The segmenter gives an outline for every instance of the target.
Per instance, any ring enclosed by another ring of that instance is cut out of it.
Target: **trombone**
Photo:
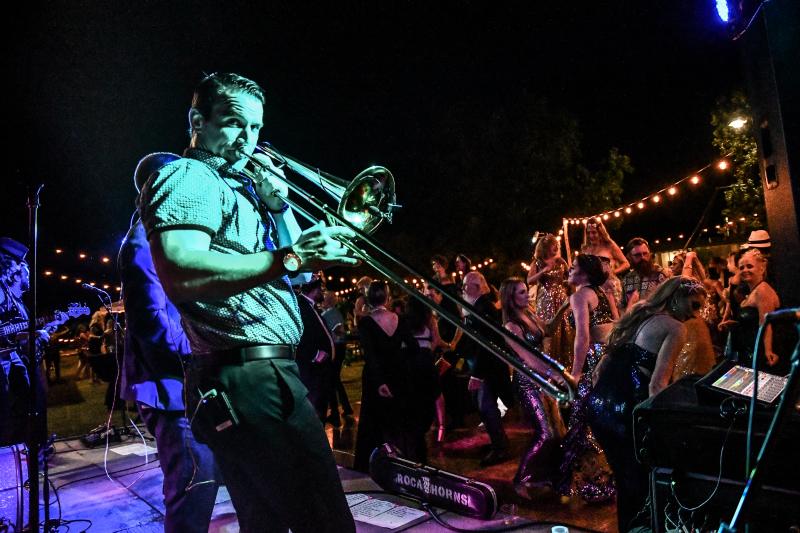
[[[324,215],[331,224],[345,226],[355,233],[359,242],[370,248],[372,254],[354,242],[344,240],[343,245],[357,257],[397,285],[405,292],[437,313],[439,317],[459,328],[476,343],[533,381],[546,393],[561,403],[572,401],[575,397],[575,387],[572,377],[563,365],[521,338],[517,337],[477,312],[472,305],[449,293],[437,282],[422,274],[400,258],[381,247],[370,236],[384,220],[391,223],[393,211],[400,207],[396,202],[395,181],[390,171],[383,166],[372,166],[359,173],[350,183],[279,152],[266,143],[258,144],[253,155],[240,151],[258,170],[270,174],[287,184],[288,188],[312,208]],[[539,359],[549,368],[544,376],[527,365],[507,346],[501,346],[486,337],[482,332],[466,327],[459,318],[425,296],[398,276],[394,271],[378,259],[375,255],[383,256],[384,260],[400,267],[416,278],[420,278],[441,293],[443,297],[455,303],[475,317],[486,330],[499,337],[520,345]],[[272,162],[277,169],[287,169],[317,186],[339,204],[335,210],[312,194],[274,170]],[[278,195],[301,216],[314,224],[320,219],[294,200]],[[555,383],[548,378],[559,375],[564,383]],[[248,169],[245,173],[256,181],[255,174]]]

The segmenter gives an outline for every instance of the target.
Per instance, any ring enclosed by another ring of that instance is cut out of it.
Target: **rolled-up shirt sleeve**
[[[192,159],[183,158],[164,166],[156,175],[152,176],[142,190],[139,200],[139,208],[142,221],[146,230],[148,239],[156,232],[172,229],[194,229],[203,231],[213,236],[220,230],[223,215],[222,196],[220,189],[221,181],[213,170],[203,163]]]

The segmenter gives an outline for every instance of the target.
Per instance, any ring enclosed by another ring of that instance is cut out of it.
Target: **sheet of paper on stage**
[[[138,455],[136,456],[155,455],[157,452],[157,448],[146,446],[140,443],[136,443],[112,448],[109,450],[120,455]]]
[[[425,515],[424,511],[418,510],[384,501],[372,498],[370,498],[351,508],[351,511],[355,520],[380,527],[392,529],[405,525]]]
[[[346,497],[348,505],[351,508],[356,505],[360,503],[369,499],[369,496],[361,493],[355,493],[351,494],[347,494]]]

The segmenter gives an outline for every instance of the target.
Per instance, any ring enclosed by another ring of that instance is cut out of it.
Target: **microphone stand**
[[[30,307],[28,315],[28,350],[26,366],[30,382],[29,397],[27,442],[28,454],[27,458],[29,493],[29,523],[26,531],[38,532],[39,524],[39,462],[40,442],[39,427],[47,428],[46,401],[42,402],[42,410],[39,409],[39,389],[40,379],[37,361],[37,344],[36,321],[37,314],[38,244],[38,209],[40,205],[40,194],[45,184],[40,184],[29,191],[29,196],[27,205],[29,213],[30,287]],[[49,497],[47,469],[47,461],[45,458],[44,465],[45,530],[49,517]]]
[[[102,305],[106,309],[108,316],[112,316],[114,331],[114,350],[113,354],[118,376],[121,370],[119,356],[117,349],[119,345],[119,335],[121,328],[117,316],[113,311],[113,301],[110,295],[105,291],[99,288],[83,283],[82,287],[95,293]],[[113,411],[109,417],[106,429],[106,439],[108,439],[108,434],[111,425],[110,420],[113,415]],[[114,392],[115,396],[117,393],[116,389],[117,383],[112,386],[115,388]]]

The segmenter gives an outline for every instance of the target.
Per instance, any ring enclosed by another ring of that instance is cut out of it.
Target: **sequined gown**
[[[530,487],[553,487],[558,479],[558,467],[560,459],[560,446],[565,430],[556,401],[542,392],[538,386],[519,372],[514,372],[513,383],[523,411],[532,428],[533,436],[528,448],[524,451],[514,479],[515,484]],[[537,348],[542,346],[542,331],[531,333],[523,322],[515,322],[522,330],[526,341]]]
[[[711,371],[715,364],[715,353],[709,328],[704,318],[696,317],[683,322],[687,333],[686,342],[677,357],[674,367],[671,381],[676,381],[690,375],[704,375]]]
[[[562,444],[563,456],[560,466],[560,480],[557,487],[559,493],[566,496],[572,496],[578,494],[587,502],[596,503],[608,500],[615,494],[612,473],[602,449],[594,437],[587,420],[587,404],[589,395],[592,390],[592,376],[597,363],[605,355],[605,343],[590,343],[581,378],[578,384],[577,397],[571,407],[567,433]],[[590,327],[612,322],[611,308],[605,293],[597,287],[592,287],[598,298],[598,305],[590,314]]]
[[[568,268],[565,262],[557,261],[553,269],[544,274],[539,279],[535,307],[537,316],[545,322],[549,322],[555,315],[557,311],[568,298],[567,285],[567,272]],[[574,331],[565,314],[563,319],[552,335],[545,343],[545,352],[567,367],[571,364],[573,353]],[[541,269],[546,265],[537,259],[537,268]]]
[[[587,401],[588,420],[595,435],[605,451],[607,458],[613,469],[617,490],[617,506],[619,530],[626,531],[633,526],[632,521],[644,506],[648,493],[648,469],[636,461],[633,434],[633,418],[632,413],[634,406],[648,398],[650,378],[655,368],[657,354],[644,349],[633,343],[627,343],[618,347],[608,355],[609,359]]]

